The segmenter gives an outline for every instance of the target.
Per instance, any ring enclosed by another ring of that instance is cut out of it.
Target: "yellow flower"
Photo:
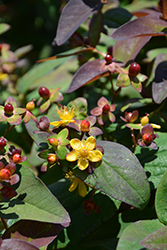
[[[0,73],[0,81],[7,80],[8,78],[8,74],[4,73]]]
[[[72,107],[68,109],[65,105],[63,109],[61,106],[60,111],[56,106],[57,112],[61,120],[59,121],[51,122],[50,124],[56,127],[63,126],[64,126],[70,123],[71,122],[75,123],[75,120],[71,119],[74,117],[75,112],[75,108],[73,107]]]
[[[70,142],[71,147],[74,149],[69,153],[66,156],[66,160],[72,162],[78,160],[77,163],[80,170],[84,170],[88,167],[89,163],[89,161],[93,162],[97,162],[101,160],[102,156],[102,153],[98,150],[94,150],[94,149],[96,145],[96,141],[94,137],[92,136],[90,136],[86,141],[84,140],[80,141],[79,139],[72,139]]]
[[[69,190],[70,192],[74,191],[78,186],[78,192],[81,197],[85,197],[87,193],[87,188],[84,182],[80,179],[74,175],[72,171],[71,171],[67,173],[65,177],[66,178],[67,178],[71,181],[72,181],[71,185],[70,185]]]

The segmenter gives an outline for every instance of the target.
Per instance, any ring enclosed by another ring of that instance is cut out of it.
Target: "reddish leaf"
[[[38,250],[40,249],[35,246],[27,242],[21,240],[15,239],[4,239],[6,240],[2,240],[2,243],[0,249],[3,250],[24,250],[22,249],[27,250]]]
[[[59,224],[49,223],[36,221],[26,220],[20,220],[11,226],[11,227],[6,230],[2,237],[4,239],[10,238],[15,239],[23,240],[29,242],[35,246],[40,248],[41,247],[47,245],[51,242],[53,241],[53,239],[57,237],[57,236],[63,228],[63,226]]]
[[[82,86],[92,81],[99,79],[100,77],[105,75],[109,72],[107,68],[106,68],[102,71],[99,70],[99,69],[102,64],[104,60],[100,59],[96,59],[92,61],[86,62],[75,74],[69,87],[66,92],[67,93],[68,93],[72,92],[76,90]]]
[[[56,37],[54,40],[59,45],[63,44],[74,32],[91,14],[102,6],[102,4],[100,0],[70,0],[64,8],[61,15],[59,20],[57,32]]]
[[[97,10],[94,14],[92,19],[91,20],[89,28],[88,37],[89,40],[91,45],[95,47],[98,43],[100,38],[100,34],[102,29],[103,20],[103,16],[100,8],[99,10]]]
[[[144,45],[149,41],[151,37],[149,36],[145,36],[147,37],[138,37],[127,39],[123,41],[116,41],[116,42],[113,47],[113,57],[125,63],[129,61],[130,60],[134,60],[137,55]],[[123,50],[123,54],[122,52]]]
[[[154,14],[147,15],[147,16],[136,19],[125,24],[116,30],[111,36],[113,39],[121,41],[127,39],[138,36],[154,36],[167,35],[163,32],[160,32],[164,29],[167,28],[167,23],[164,21],[160,19],[159,20],[160,13],[152,13]]]

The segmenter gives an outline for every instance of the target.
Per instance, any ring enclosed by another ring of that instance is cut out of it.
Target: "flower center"
[[[80,151],[80,155],[85,158],[86,157],[87,157],[89,152],[88,151],[87,149],[81,149]]]

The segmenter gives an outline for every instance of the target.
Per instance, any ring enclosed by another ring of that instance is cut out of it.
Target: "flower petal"
[[[87,188],[83,181],[80,180],[78,187],[78,192],[81,197],[85,197],[87,193]]]
[[[110,112],[108,114],[109,119],[111,122],[115,122],[116,119],[114,114]]]
[[[98,100],[97,105],[102,108],[104,105],[109,104],[108,100],[104,97],[102,97]]]
[[[89,161],[85,158],[80,158],[78,161],[78,166],[80,170],[84,170],[88,167],[89,163]]]
[[[89,154],[89,160],[93,162],[97,162],[100,161],[103,155],[102,154],[99,150],[92,150],[94,151],[90,151]]]
[[[72,161],[76,161],[78,158],[79,157],[78,152],[77,152],[74,150],[72,151],[66,155],[66,160],[72,162]]]
[[[102,108],[100,107],[94,107],[96,108],[92,109],[90,113],[95,116],[98,116],[102,114]]]
[[[71,192],[75,190],[76,189],[78,185],[80,180],[79,179],[75,177],[73,181],[72,182],[71,186],[69,188],[70,193]]]
[[[91,136],[88,138],[87,139],[85,143],[85,149],[89,150],[90,151],[94,149],[96,145],[96,139],[92,136]]]
[[[70,144],[73,149],[79,151],[77,150],[81,149],[81,141],[78,139],[72,139],[71,141],[70,139]]]

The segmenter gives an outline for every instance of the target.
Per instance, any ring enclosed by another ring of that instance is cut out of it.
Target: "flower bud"
[[[40,118],[39,122],[40,123],[36,125],[38,129],[39,128],[41,131],[47,131],[48,130],[50,126],[50,122],[48,118],[44,116]]]
[[[6,170],[5,168],[1,170],[0,173],[0,179],[5,180],[9,180],[11,176],[11,172],[7,169]]]
[[[144,126],[149,123],[149,119],[148,116],[145,116],[141,118],[141,125]]]
[[[26,104],[26,108],[29,112],[30,111],[34,110],[35,106],[35,105],[34,101],[31,101]]]
[[[90,129],[90,122],[87,120],[82,120],[80,124],[80,130],[84,132],[88,132]]]

